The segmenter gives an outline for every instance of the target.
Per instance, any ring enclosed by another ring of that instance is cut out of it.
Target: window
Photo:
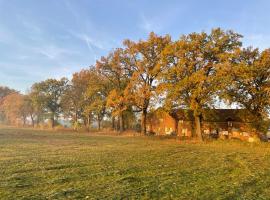
[[[232,118],[228,117],[230,118],[227,118],[227,123],[228,127],[232,127],[233,126],[233,122]]]
[[[187,136],[187,129],[185,128],[183,129],[182,130],[182,136]]]
[[[233,126],[233,122],[232,121],[228,121],[228,127],[232,127]]]

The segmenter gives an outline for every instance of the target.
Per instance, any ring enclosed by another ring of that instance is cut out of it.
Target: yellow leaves
[[[112,109],[113,112],[111,113],[115,116],[118,116],[123,113],[122,112],[126,110],[127,108],[128,103],[127,100],[124,95],[119,93],[120,91],[115,90],[117,89],[113,89],[110,93],[108,97],[107,98],[107,102],[106,106]]]
[[[163,57],[163,62],[170,66],[163,80],[169,84],[162,86],[167,91],[167,95],[170,99],[174,99],[173,104],[178,103],[180,107],[184,105],[195,110],[212,103],[214,96],[222,87],[221,81],[224,74],[222,71],[230,67],[230,63],[227,62],[232,56],[234,51],[238,50],[240,44],[238,40],[240,37],[239,35],[229,31],[225,32],[220,29],[213,29],[210,35],[204,32],[200,33],[192,33],[187,35],[183,35],[179,40],[170,45],[170,49],[165,49],[162,55]]]
[[[128,53],[131,54],[131,63],[134,63],[128,68],[131,73],[130,81],[126,88],[128,97],[137,107],[142,108],[148,108],[149,104],[151,98],[154,94],[156,90],[157,82],[164,72],[168,66],[166,64],[162,59],[163,52],[167,46],[171,44],[171,39],[169,35],[163,36],[158,36],[152,32],[146,40],[141,40],[138,42],[125,41],[125,45]],[[169,52],[169,49],[165,50]]]

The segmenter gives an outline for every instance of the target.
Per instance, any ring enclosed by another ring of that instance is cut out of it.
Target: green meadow
[[[216,141],[201,143],[193,141],[182,141],[174,139],[164,139],[153,137],[142,137],[95,135],[90,133],[56,132],[26,129],[0,128],[0,199],[138,199],[240,199],[270,199],[270,146],[266,143],[257,144],[235,141]]]

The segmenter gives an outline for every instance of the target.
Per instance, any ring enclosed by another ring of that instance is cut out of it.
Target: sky
[[[270,0],[264,0],[184,0],[84,0],[0,0],[0,84],[16,89],[24,93],[30,88],[32,84],[49,78],[57,78],[66,77],[71,78],[73,73],[95,64],[96,59],[106,55],[113,49],[121,46],[124,39],[138,40],[147,38],[149,32],[153,31],[159,35],[170,34],[175,41],[183,34],[194,32],[209,31],[213,28],[220,27],[224,29],[231,29],[243,35],[243,45],[256,47],[263,49],[270,47]]]

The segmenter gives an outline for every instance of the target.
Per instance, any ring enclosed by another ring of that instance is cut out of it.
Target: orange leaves
[[[123,94],[119,94],[119,93],[120,92],[115,89],[113,89],[109,94],[109,96],[107,98],[107,107],[108,107],[112,108],[112,112],[113,116],[118,116],[122,114],[127,108],[128,103],[127,99]]]
[[[74,74],[65,96],[67,99],[65,108],[72,114],[82,118],[91,115],[98,115],[99,119],[107,112],[119,118],[127,111],[135,110],[144,113],[143,120],[151,106],[156,107],[163,104],[169,107],[186,107],[192,109],[198,116],[203,109],[213,105],[217,96],[231,100],[251,105],[251,107],[261,110],[270,105],[268,96],[270,89],[270,49],[260,52],[256,49],[242,49],[240,40],[242,36],[232,31],[224,31],[218,28],[209,32],[193,33],[181,36],[178,40],[172,41],[169,35],[159,36],[151,32],[147,39],[137,41],[125,40],[122,48],[114,49],[109,55],[101,57],[91,68]],[[33,95],[40,94],[41,102],[46,100],[54,93],[54,89],[61,85],[55,80],[50,79],[45,82],[34,84],[33,88],[40,92]],[[51,106],[61,106],[58,99]],[[60,108],[54,111],[60,112]]]
[[[178,106],[185,106],[195,110],[212,104],[216,94],[220,90],[222,85],[221,83],[222,77],[217,77],[223,73],[218,72],[228,65],[227,61],[233,52],[238,49],[240,44],[239,39],[242,36],[230,31],[225,32],[220,29],[213,29],[210,35],[204,32],[200,33],[190,33],[192,34],[182,36],[179,40],[175,42],[163,52],[163,60],[169,67],[169,69],[165,76],[164,81],[167,85],[163,88],[166,91],[170,101],[174,104],[178,102]]]
[[[9,123],[13,125],[22,124],[22,118],[24,113],[21,113],[25,110],[23,110],[24,102],[24,96],[18,93],[14,93],[7,95],[3,100],[2,108],[5,114],[6,118],[8,122]]]
[[[129,67],[132,72],[131,80],[128,87],[128,88],[136,106],[141,109],[148,107],[152,96],[154,95],[156,88],[158,84],[158,80],[159,78],[165,70],[167,66],[163,64],[162,59],[162,54],[166,47],[171,43],[171,39],[168,35],[163,37],[164,36],[158,36],[152,32],[149,36],[147,40],[143,41],[143,39],[136,43],[135,42],[127,41],[123,44],[125,44],[128,52],[133,52],[131,57],[133,65]]]

